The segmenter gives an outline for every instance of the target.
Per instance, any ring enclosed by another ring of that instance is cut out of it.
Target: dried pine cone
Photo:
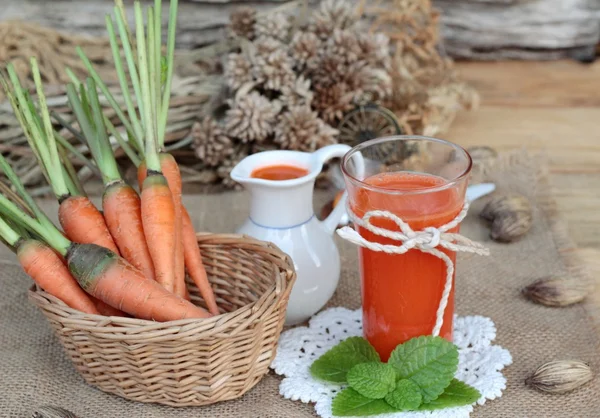
[[[264,59],[258,60],[255,67],[255,77],[257,81],[264,83],[264,87],[269,90],[275,90],[280,91],[285,87],[290,86],[293,82],[295,78],[295,74],[293,70],[293,64],[292,60],[283,49],[279,49]]]
[[[257,39],[252,43],[253,50],[252,53],[252,58],[254,62],[258,62],[263,59],[265,59],[277,51],[287,49],[284,43],[276,39],[268,37],[261,37]]]
[[[312,74],[312,83],[314,89],[322,88],[324,89],[336,84],[340,81],[344,79],[348,72],[348,68],[344,60],[337,56],[331,55],[324,55],[318,63],[318,66]]]
[[[391,95],[392,87],[392,79],[385,70],[364,65],[362,68],[351,68],[349,72],[347,81],[351,89],[354,93],[353,99],[354,103],[380,102],[386,99]]]
[[[258,18],[254,27],[256,37],[268,37],[283,41],[287,41],[291,25],[289,19],[284,13],[272,13]]]
[[[353,63],[357,61],[362,51],[358,41],[357,36],[353,31],[347,30],[342,30],[336,28],[331,37],[327,40],[324,54],[328,55],[335,56],[342,62],[349,64]]]
[[[342,0],[324,0],[320,5],[317,11],[314,12],[311,17],[311,22],[309,26],[309,30],[317,35],[321,40],[327,40],[333,33],[335,29],[345,29],[352,28],[358,20],[358,16],[351,7],[347,6],[349,2]]]
[[[224,77],[228,86],[234,90],[236,90],[246,83],[252,82],[252,64],[242,54],[232,53],[228,55],[224,70]]]
[[[217,169],[217,175],[220,179],[222,184],[225,188],[232,189],[242,189],[241,185],[233,180],[230,176],[232,169],[244,158],[248,155],[249,151],[249,145],[241,145],[232,150],[232,154],[226,159],[222,163]]]
[[[209,166],[217,166],[232,154],[233,150],[231,140],[225,134],[215,120],[210,117],[206,117],[202,122],[195,122],[192,128],[191,133],[194,140],[193,147],[198,158],[205,164]]]
[[[379,32],[375,33],[366,32],[362,32],[357,35],[357,41],[361,51],[358,58],[363,61],[368,62],[370,65],[382,68],[389,69],[391,65],[390,42],[389,38],[384,34]]]
[[[229,33],[234,36],[242,37],[250,40],[254,39],[255,34],[254,27],[256,20],[256,10],[249,7],[238,7],[230,15]]]
[[[280,115],[278,124],[275,128],[275,133],[274,142],[281,144],[281,148],[305,151],[314,151],[316,148],[316,137],[319,131],[319,119],[317,113],[307,106],[296,106],[289,109]]]
[[[265,140],[273,130],[275,116],[280,112],[280,106],[278,102],[272,102],[254,90],[248,94],[239,96],[234,100],[229,100],[230,109],[226,111],[225,124],[227,134],[231,137],[239,138],[242,142],[261,141]]]
[[[312,104],[315,109],[318,110],[319,114],[326,122],[331,123],[341,119],[345,113],[354,107],[353,98],[355,93],[345,82],[341,82],[329,87],[320,87],[316,89]]]
[[[301,75],[291,84],[283,88],[280,98],[282,105],[289,107],[300,106],[309,106],[311,105],[314,93],[311,89],[311,84],[310,80]]]
[[[292,56],[295,62],[296,67],[300,69],[314,69],[317,67],[319,60],[319,52],[321,45],[320,39],[312,32],[297,32],[294,37],[290,46]]]

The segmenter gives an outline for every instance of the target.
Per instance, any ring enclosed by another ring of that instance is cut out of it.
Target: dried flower
[[[362,51],[355,33],[349,30],[344,30],[336,28],[330,38],[326,42],[324,53],[326,55],[336,56],[340,61],[346,64],[350,64],[357,61]]]
[[[241,6],[235,9],[230,16],[230,22],[228,30],[231,35],[253,40],[255,35],[254,26],[256,22],[256,11],[254,8]]]
[[[539,367],[526,381],[527,384],[541,391],[552,393],[563,393],[571,391],[582,386],[593,379],[593,374],[590,368],[585,362],[567,360],[565,361],[555,361],[549,362]]]
[[[252,47],[254,48],[253,55],[255,55],[255,61],[259,61],[268,57],[275,52],[286,48],[284,44],[280,41],[276,39],[268,37],[261,37],[252,42]]]
[[[291,86],[296,77],[292,67],[293,65],[292,59],[287,55],[286,51],[282,49],[278,49],[265,58],[258,61],[255,67],[255,77],[257,81],[264,83],[265,89],[281,91],[285,87]]]
[[[224,74],[225,80],[228,86],[234,90],[236,90],[245,84],[253,81],[252,72],[252,65],[250,61],[245,58],[242,54],[232,53],[228,55],[225,65]]]
[[[358,20],[358,16],[352,8],[348,6],[349,2],[342,0],[326,0],[321,2],[319,8],[312,14],[309,26],[309,30],[317,35],[321,39],[326,40],[332,35],[335,29],[347,29],[353,27]]]
[[[233,153],[231,140],[227,137],[218,124],[213,118],[207,117],[201,122],[195,122],[192,127],[191,134],[194,140],[193,145],[194,150],[200,161],[209,166],[217,166]]]
[[[492,222],[491,237],[492,239],[503,242],[510,242],[519,238],[530,230],[532,223],[532,209],[530,204],[526,197],[516,194],[502,195],[497,196],[488,202],[481,212],[480,217]]]
[[[327,55],[322,57],[311,77],[313,86],[315,90],[319,88],[325,89],[344,80],[348,74],[348,68],[345,62],[337,56],[331,55]]]
[[[239,138],[242,142],[261,141],[265,140],[273,130],[275,118],[280,109],[280,104],[270,101],[255,90],[245,95],[241,95],[234,100],[229,101],[231,108],[226,112],[225,123],[227,134],[231,137]]]
[[[297,106],[290,108],[279,116],[279,121],[275,129],[275,133],[274,142],[281,144],[282,148],[306,151],[314,151],[316,148],[316,138],[320,128],[318,115],[307,106]]]
[[[370,67],[364,61],[359,61],[350,68],[347,78],[347,81],[351,89],[355,92],[354,99],[355,103],[365,104],[369,102],[381,102],[391,95],[392,87],[392,80],[388,73],[382,69]]]
[[[380,68],[389,69],[391,65],[390,42],[389,38],[384,34],[380,32],[373,33],[369,32],[360,32],[357,36],[357,41],[360,51],[358,59],[368,62],[372,66]]]
[[[314,69],[317,67],[319,60],[319,53],[321,45],[320,39],[312,32],[297,32],[294,36],[290,46],[293,59],[297,68],[302,69]]]
[[[291,25],[289,19],[284,13],[272,13],[258,18],[254,27],[256,37],[268,37],[283,41],[287,41]]]
[[[336,136],[339,135],[339,131],[326,123],[323,120],[319,119],[319,131],[316,140],[316,148],[320,148],[324,146],[332,144],[336,142]]]
[[[332,86],[326,87],[316,86],[315,96],[313,99],[313,107],[318,111],[320,115],[325,121],[330,123],[342,119],[344,113],[350,110],[354,107],[353,100],[354,93],[345,82],[341,82]]]
[[[541,279],[524,288],[522,293],[525,297],[534,302],[549,306],[559,307],[566,306],[581,302],[588,294],[590,290],[590,286],[585,280],[575,279],[568,279],[553,277]]]
[[[294,82],[287,86],[284,86],[280,99],[283,105],[288,107],[301,106],[305,105],[310,107],[313,97],[313,92],[311,89],[311,84],[310,80],[301,75]]]

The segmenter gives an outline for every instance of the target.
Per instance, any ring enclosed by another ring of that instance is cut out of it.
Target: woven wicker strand
[[[30,300],[42,310],[77,370],[90,385],[134,401],[163,404],[177,407],[206,405],[239,397],[255,386],[266,373],[275,353],[276,345],[284,323],[288,299],[296,276],[291,259],[274,245],[242,235],[220,234],[197,234],[204,262],[222,314],[208,319],[188,319],[161,323],[133,318],[109,317],[85,314],[68,307],[61,301],[40,289],[32,288],[29,293]],[[188,279],[188,285],[193,303],[204,306],[196,287]]]

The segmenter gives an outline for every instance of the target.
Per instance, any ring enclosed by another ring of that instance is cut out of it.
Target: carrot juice
[[[404,254],[389,254],[360,247],[359,252],[363,314],[363,334],[379,353],[383,361],[387,360],[391,352],[397,345],[417,336],[430,335],[436,322],[436,312],[439,306],[446,279],[446,266],[443,260],[432,255],[413,249]],[[385,172],[369,176],[362,180],[364,187],[350,188],[349,195],[351,208],[360,218],[369,210],[388,211],[398,216],[416,231],[432,226],[439,227],[454,219],[462,209],[464,198],[464,187],[444,187],[448,183],[444,178],[428,174],[405,172]],[[454,304],[454,285],[446,308],[440,336],[452,340]],[[375,234],[360,227],[357,231],[368,241],[398,246],[402,243]],[[390,219],[375,218],[371,221],[374,226],[396,231],[400,228]],[[447,254],[455,263],[455,253],[439,248]],[[458,228],[448,232],[458,232]]]

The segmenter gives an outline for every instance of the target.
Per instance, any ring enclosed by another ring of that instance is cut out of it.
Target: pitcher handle
[[[347,193],[345,190],[337,205],[327,218],[322,221],[322,224],[327,231],[332,235],[346,212],[346,208]],[[329,160],[337,157],[341,158],[349,151],[353,148],[344,144],[334,144],[322,148],[314,152],[315,157],[323,164]]]

